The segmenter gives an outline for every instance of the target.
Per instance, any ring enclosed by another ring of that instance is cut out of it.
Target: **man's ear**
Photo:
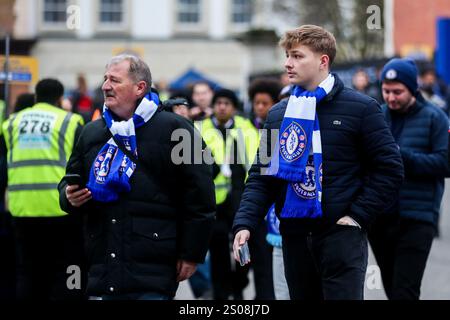
[[[140,96],[144,93],[147,92],[147,83],[144,81],[139,81],[137,84],[137,95]]]
[[[330,60],[329,56],[324,54],[325,55],[321,55],[320,60],[320,68],[323,69],[329,70],[330,65],[329,67]]]

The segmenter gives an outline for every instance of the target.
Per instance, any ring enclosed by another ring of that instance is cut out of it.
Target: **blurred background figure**
[[[237,115],[239,100],[233,91],[226,89],[216,91],[212,100],[213,114],[210,118],[195,123],[207,145],[211,149],[215,162],[213,167],[217,212],[210,244],[211,272],[214,300],[227,300],[231,298],[235,300],[243,300],[243,289],[248,285],[248,265],[241,267],[231,256],[231,229],[234,216],[239,204],[244,187],[247,172],[255,156],[258,145],[258,133],[249,120]]]
[[[164,109],[167,111],[175,113],[186,118],[186,119],[190,119],[189,117],[189,113],[190,105],[186,98],[182,97],[174,97],[163,102]]]
[[[154,83],[155,88],[158,92],[160,99],[160,101],[164,101],[169,99],[171,95],[170,92],[168,82],[164,79],[162,79]]]
[[[5,103],[3,99],[3,93],[0,93],[0,123],[2,123],[4,119],[5,111],[6,107],[5,109]],[[0,89],[2,89],[1,87]]]
[[[352,84],[354,89],[377,100],[380,103],[382,100],[381,92],[380,88],[376,85],[370,83],[369,77],[367,73],[364,69],[358,69],[354,74],[352,78]]]
[[[259,225],[255,230],[253,235],[249,241],[251,257],[252,262],[250,266],[254,271],[255,293],[255,300],[275,300],[272,265],[272,246],[266,240],[267,228],[265,222],[261,221]],[[253,80],[249,87],[248,93],[252,106],[252,113],[253,117],[252,122],[256,129],[262,129],[266,120],[270,108],[279,101],[279,96],[282,89],[282,83],[276,79],[266,78],[260,78]]]
[[[274,294],[276,300],[290,300],[289,290],[288,288],[284,270],[284,261],[282,249],[282,237],[279,230],[280,221],[276,215],[275,210],[275,205],[272,205],[267,214],[266,218],[268,231],[266,237],[266,241],[273,247],[272,262],[272,275]]]
[[[426,65],[421,68],[419,78],[419,89],[422,95],[425,99],[441,109],[449,116],[449,109],[450,97],[448,88],[445,83],[441,82],[437,76],[435,68],[431,65]]]
[[[7,165],[6,152],[0,152],[0,234],[0,250],[2,258],[0,265],[0,301],[11,300],[16,296],[15,289],[16,285],[15,280],[16,275],[15,268],[15,247],[12,226],[11,216],[6,207],[5,200],[5,195],[7,183],[7,175],[6,171]],[[5,105],[3,100],[3,92],[0,87],[0,142],[3,138],[3,132],[1,128],[1,124],[3,123],[5,110]]]
[[[194,121],[199,121],[208,118],[212,115],[213,111],[211,107],[211,102],[213,98],[214,93],[209,83],[205,81],[195,83],[192,87],[192,93],[191,98],[193,105],[190,111],[190,118]]]
[[[31,107],[35,104],[35,95],[32,93],[24,93],[20,95],[19,95],[14,106],[14,111],[12,112],[16,113],[23,110],[24,109]]]
[[[103,107],[104,101],[104,97],[101,84],[97,86],[93,92],[92,98],[93,104],[93,112],[92,116],[91,121],[94,121],[102,117]]]
[[[205,258],[205,262],[197,265],[197,269],[194,273],[188,280],[193,294],[196,299],[212,299],[212,289],[211,278],[210,265],[209,252]],[[176,96],[163,102],[163,106],[166,111],[175,113],[189,120],[189,113],[190,105],[188,101],[185,97]]]
[[[270,109],[273,105],[279,101],[279,96],[281,92],[282,88],[281,82],[274,79],[266,78],[259,79],[255,79],[250,85],[248,92],[249,98],[252,104],[252,111],[253,117],[252,122],[257,129],[262,129],[264,125],[267,115]]]
[[[63,98],[62,102],[61,103],[61,108],[66,111],[68,112],[72,112],[73,108],[73,106],[71,100],[68,98]]]
[[[77,113],[81,115],[85,123],[90,122],[94,111],[92,99],[88,92],[87,82],[83,74],[79,74],[77,78],[77,88],[73,91],[71,96],[72,108],[72,112]]]

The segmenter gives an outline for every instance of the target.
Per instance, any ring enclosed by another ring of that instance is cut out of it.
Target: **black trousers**
[[[243,289],[247,286],[249,281],[247,276],[249,268],[248,265],[242,267],[232,258],[231,253],[232,244],[231,225],[225,219],[217,219],[214,223],[213,232],[210,244],[211,281],[212,279],[213,295],[215,300],[228,300],[231,294],[234,300],[241,300],[243,296]]]
[[[255,294],[255,300],[275,300],[272,265],[272,254],[273,248],[266,240],[267,230],[266,221],[262,220],[252,234],[249,241],[249,247],[251,258],[251,262],[250,266],[253,270],[254,274]]]
[[[357,227],[351,226],[333,225],[325,230],[303,234],[289,235],[283,235],[283,253],[285,264],[285,274],[291,299],[296,300],[362,300],[364,293],[364,283],[368,256],[367,239],[366,232]]]
[[[369,232],[369,240],[377,262],[380,268],[385,291],[388,298],[394,300],[418,300],[420,296],[420,287],[426,264],[436,230],[434,226],[428,223],[407,219],[398,218],[398,215],[385,216],[378,218]]]
[[[84,298],[86,272],[83,245],[83,236],[80,217],[65,216],[63,217],[41,218],[13,218],[13,224],[16,246],[17,285],[16,290],[18,300],[76,300]],[[79,281],[81,289],[71,288],[76,281],[70,281],[69,277],[76,274],[68,266],[78,266],[81,272]],[[68,280],[71,285],[68,287]]]

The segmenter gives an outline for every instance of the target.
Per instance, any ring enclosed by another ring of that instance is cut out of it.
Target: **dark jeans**
[[[84,298],[86,268],[84,267],[83,242],[81,220],[74,216],[66,216],[51,218],[14,218],[13,223],[16,245],[17,273],[17,299],[50,300],[76,300]],[[67,283],[72,284],[70,277],[76,274],[67,268],[71,266],[78,266],[81,272],[79,282],[82,288],[69,288]]]
[[[399,219],[397,215],[383,216],[377,219],[369,233],[369,240],[376,259],[381,271],[383,283],[387,297],[393,300],[418,300],[420,296],[420,289],[422,279],[436,229],[432,224],[408,219]]]
[[[251,262],[250,266],[253,270],[254,274],[255,294],[255,300],[275,300],[272,265],[272,254],[273,248],[266,240],[267,230],[266,221],[262,220],[252,234],[249,241],[249,247],[251,258]]]
[[[212,286],[211,281],[211,274],[210,259],[208,254],[204,263],[197,265],[197,268],[193,275],[188,279],[190,286],[195,298],[199,298],[205,296]]]
[[[366,232],[357,227],[334,225],[323,231],[292,235],[283,235],[283,253],[285,264],[285,274],[291,299],[296,300],[362,300],[364,292],[364,282],[367,265],[368,253]]]

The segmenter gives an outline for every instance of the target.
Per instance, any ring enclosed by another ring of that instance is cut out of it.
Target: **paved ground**
[[[446,180],[446,191],[444,195],[441,214],[440,229],[440,238],[434,241],[422,283],[422,293],[421,298],[427,300],[450,300],[450,179]],[[382,300],[386,299],[379,275],[377,266],[371,252],[369,258],[369,262],[366,279],[365,292],[365,298],[371,300]],[[176,299],[184,299],[189,300],[194,298],[186,281],[181,284],[177,294]],[[254,296],[253,282],[250,280],[250,284],[244,292],[244,299],[252,299]],[[252,273],[249,278],[252,279]]]

